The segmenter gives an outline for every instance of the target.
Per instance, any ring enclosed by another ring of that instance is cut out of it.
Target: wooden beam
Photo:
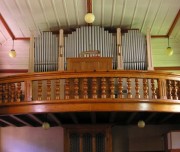
[[[28,69],[0,69],[0,73],[27,73],[28,71]]]
[[[14,124],[0,118],[0,121],[10,126],[17,126],[15,125]]]
[[[37,122],[41,125],[44,123],[38,118],[34,115],[32,114],[28,114],[29,117],[33,120]]]
[[[174,67],[154,67],[154,70],[180,70],[180,66],[176,66]]]
[[[167,34],[168,37],[171,37],[169,36],[173,33],[172,32],[174,29],[180,17],[180,10],[179,10],[170,28]]]
[[[154,117],[155,117],[156,113],[151,113],[144,121],[147,123]]]
[[[30,37],[15,37],[14,41],[15,40],[30,40]]]
[[[137,112],[135,112],[131,114],[126,123],[128,124],[132,123],[131,122],[137,114]]]
[[[6,22],[2,15],[0,13],[0,19],[2,23],[11,37],[14,41],[15,37],[15,36]]]
[[[53,113],[49,113],[48,116],[54,120],[59,126],[63,124],[61,122]]]
[[[172,113],[162,119],[161,120],[159,123],[163,123],[169,119],[174,116],[174,113]]]
[[[91,112],[91,120],[93,124],[96,124],[96,113],[95,112]]]
[[[151,35],[151,38],[168,38],[168,35]]]
[[[18,121],[27,126],[34,126],[30,124],[21,119],[14,115],[9,115],[9,116],[17,121]]]
[[[75,114],[76,113],[69,113],[70,116],[74,123],[77,124],[79,123],[77,118]]]

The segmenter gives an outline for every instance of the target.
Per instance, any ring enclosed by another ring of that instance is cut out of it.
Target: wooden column
[[[57,79],[55,81],[55,99],[58,100],[60,99],[60,81],[61,80]]]
[[[65,79],[65,99],[69,99],[70,97],[70,83],[69,79]]]
[[[63,29],[60,29],[59,32],[59,49],[58,53],[59,51],[58,64],[58,71],[64,71],[64,33]]]
[[[11,102],[15,102],[15,83],[11,83],[11,90],[10,93],[11,91],[10,97],[11,95],[10,99],[11,97]]]
[[[148,81],[145,77],[143,80],[143,86],[144,98],[147,99],[149,98],[148,91]]]
[[[106,78],[101,78],[101,98],[106,98],[107,97],[106,92]]]
[[[42,81],[40,79],[38,82],[38,100],[42,100]]]
[[[123,69],[123,63],[122,50],[122,45],[121,42],[122,44],[121,39],[121,29],[119,28],[117,28],[117,69]]]
[[[172,80],[168,80],[167,83],[168,87],[167,85],[168,90],[167,88],[168,92],[168,99],[173,99],[173,87]]]
[[[21,100],[22,91],[21,88],[21,82],[18,82],[17,85],[17,102],[20,102]]]
[[[109,82],[110,80],[110,98],[115,98],[115,89],[114,78],[110,78]]]
[[[3,86],[4,85],[0,84],[0,103],[4,102],[3,101]]]
[[[166,88],[167,90],[166,86],[167,88],[166,81],[165,79],[158,79],[158,88],[159,92],[158,90],[160,99],[167,99],[167,95]]]
[[[5,89],[4,93],[5,99],[4,98],[5,103],[7,103],[9,98],[9,87],[8,83],[5,84],[5,88],[4,91]]]
[[[28,80],[29,81],[25,81],[24,83],[25,85],[25,89],[24,87],[25,91],[25,101],[32,101],[32,81]]]
[[[150,70],[154,70],[153,63],[152,53],[151,40],[150,30],[148,28],[146,37],[147,43],[147,61],[148,65],[147,69]]]
[[[75,99],[79,99],[79,80],[80,79],[76,78],[74,80],[74,97]]]
[[[137,78],[135,78],[135,89],[136,93],[135,98],[140,98],[139,89],[140,88],[139,85],[139,79]]]
[[[47,95],[47,100],[51,100],[51,80],[47,80],[46,83],[47,81],[47,93],[46,91]]]
[[[35,34],[31,33],[30,42],[29,56],[29,63],[28,72],[34,72],[34,35]]]
[[[156,80],[152,79],[151,80],[151,87],[152,95],[152,99],[157,99],[157,97],[155,85],[154,81]]]
[[[123,78],[118,78],[118,98],[124,98],[123,92],[123,88],[122,84],[123,82]]]
[[[93,99],[97,98],[97,78],[92,78],[92,98],[95,98]]]
[[[131,78],[127,78],[127,88],[128,94],[127,98],[132,98],[131,87],[132,89],[131,84]]]
[[[88,79],[87,78],[83,78],[83,98],[86,99],[88,98]]]

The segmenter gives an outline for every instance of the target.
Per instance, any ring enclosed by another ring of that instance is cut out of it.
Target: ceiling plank
[[[52,113],[50,113],[47,115],[51,118],[60,126],[62,125],[61,121]]]
[[[28,123],[14,115],[9,115],[9,116],[17,121],[18,121],[27,126],[32,126],[32,125]]]
[[[157,113],[152,113],[144,120],[146,123],[150,122],[151,119],[156,116]]]
[[[44,123],[38,118],[34,115],[32,114],[28,114],[28,115],[31,119],[36,121],[37,122],[41,125]]]
[[[165,122],[169,119],[174,116],[174,113],[173,113],[171,114],[170,114],[162,119],[160,120],[162,121],[159,121],[160,124]]]
[[[79,124],[78,120],[75,114],[76,113],[69,113],[69,114],[71,118],[75,124]]]
[[[180,66],[175,66],[177,67],[154,67],[154,70],[170,70],[168,71],[175,70],[180,70]]]
[[[126,124],[130,124],[131,122],[137,114],[137,112],[135,112],[131,113],[131,114],[128,119],[127,118]]]

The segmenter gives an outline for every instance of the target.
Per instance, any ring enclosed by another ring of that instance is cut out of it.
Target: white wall
[[[63,128],[61,127],[53,127],[47,130],[42,129],[44,128],[39,127],[35,128],[36,127],[4,127],[6,128],[1,128],[0,141],[1,148],[0,151],[3,152],[64,152],[64,144],[63,139],[64,141],[63,132]]]
[[[7,41],[3,43],[0,47],[0,69],[28,69],[29,59],[29,40],[15,40],[14,43],[14,48],[16,51],[16,58],[10,58],[8,54],[10,50],[11,50],[13,45],[13,41],[11,40],[7,40]]]

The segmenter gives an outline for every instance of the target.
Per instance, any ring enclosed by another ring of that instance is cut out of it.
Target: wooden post
[[[167,95],[166,86],[166,80],[164,79],[159,79],[158,82],[159,95],[160,99],[167,99]]]
[[[140,88],[139,85],[139,79],[137,78],[135,78],[135,89],[136,93],[135,98],[140,98],[139,89]]]
[[[87,78],[83,78],[83,98],[86,99],[88,98],[88,79]]]
[[[93,99],[97,98],[97,78],[92,78],[92,97]]]
[[[131,84],[131,78],[127,78],[127,88],[128,94],[127,98],[132,98],[131,87],[132,89]]]
[[[156,90],[155,86],[154,79],[151,79],[151,87],[152,95],[152,99],[157,99]]]
[[[59,51],[58,64],[58,71],[64,71],[64,33],[63,29],[60,29],[59,34],[59,49],[58,53]]]
[[[47,84],[47,93],[46,91],[47,95],[47,100],[51,100],[51,80],[48,79],[46,82]]]
[[[17,102],[20,102],[21,100],[22,91],[21,88],[21,82],[18,82],[17,85]]]
[[[55,81],[55,99],[58,100],[60,99],[60,81],[61,80],[57,79]]]
[[[101,98],[106,98],[106,78],[101,78]]]
[[[146,37],[147,43],[147,59],[148,65],[147,69],[150,70],[154,70],[153,64],[152,53],[151,40],[150,30],[148,28]]]
[[[123,84],[122,86],[123,82],[123,78],[118,78],[118,98],[124,98],[123,91]]]
[[[117,28],[117,69],[121,70],[120,69],[122,70],[123,68],[123,64],[122,51],[121,37],[121,29],[119,28]]]
[[[115,98],[115,93],[114,95],[115,89],[114,78],[110,78],[110,98]]]
[[[25,101],[32,101],[32,82],[29,80],[24,82],[25,86]]]
[[[35,34],[31,33],[30,42],[29,56],[29,65],[28,72],[34,72],[34,35]]]
[[[148,81],[145,77],[143,80],[143,88],[144,94],[144,98],[147,99],[149,98],[148,91]]]

